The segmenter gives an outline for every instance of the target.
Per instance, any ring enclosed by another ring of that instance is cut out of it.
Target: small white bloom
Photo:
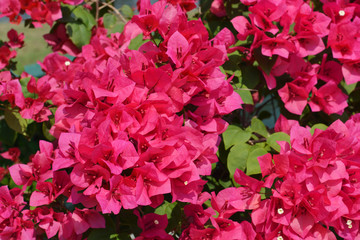
[[[344,10],[340,10],[339,13],[340,16],[345,16],[345,11]]]
[[[154,220],[154,222],[157,226],[159,223],[159,221],[158,220]]]
[[[278,240],[283,240],[283,237],[282,236],[278,236],[277,239]]]
[[[188,185],[188,181],[185,181],[184,184],[185,186]]]
[[[68,66],[72,63],[70,61],[66,61],[65,64],[65,66]]]
[[[352,220],[347,220],[346,224],[349,225],[353,224],[352,223]]]
[[[277,211],[278,215],[279,213],[280,215],[284,213],[284,210],[282,208],[278,208]]]

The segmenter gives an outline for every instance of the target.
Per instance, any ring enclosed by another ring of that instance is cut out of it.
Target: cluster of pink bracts
[[[163,203],[165,194],[171,194],[172,200],[190,203],[183,208],[186,218],[180,239],[278,239],[336,239],[334,232],[345,239],[359,238],[359,182],[360,178],[359,151],[360,118],[357,114],[345,123],[337,121],[324,131],[316,129],[312,136],[309,130],[281,116],[275,130],[289,133],[291,143],[281,142],[281,153],[274,155],[268,154],[259,158],[263,181],[256,180],[237,170],[233,179],[242,186],[224,189],[217,194],[202,192],[205,182],[200,176],[211,175],[211,164],[217,161],[216,153],[220,135],[228,125],[221,117],[241,107],[242,101],[219,68],[227,59],[227,53],[238,50],[246,54],[245,61],[254,62],[254,51],[260,47],[263,57],[278,57],[270,72],[262,71],[269,89],[277,88],[276,77],[288,74],[293,80],[277,91],[289,112],[300,115],[308,103],[312,111],[341,114],[347,106],[346,96],[337,86],[344,77],[347,84],[359,82],[359,28],[360,4],[346,1],[322,1],[324,13],[316,12],[304,1],[240,0],[250,8],[249,20],[242,15],[231,20],[241,41],[252,35],[254,40],[250,48],[234,47],[235,37],[226,27],[211,40],[201,20],[188,21],[186,11],[195,8],[194,1],[159,1],[152,5],[147,0],[141,0],[138,5],[139,14],[126,24],[123,32],[108,35],[101,18],[93,31],[90,43],[79,50],[71,42],[62,23],[46,38],[54,50],[76,56],[74,62],[56,53],[49,54],[40,65],[46,75],[36,80],[32,76],[26,88],[35,98],[24,98],[19,80],[12,77],[10,71],[0,71],[0,100],[9,102],[23,117],[39,122],[46,121],[51,114],[48,103],[57,108],[51,133],[57,140],[53,143],[40,141],[40,149],[27,164],[18,163],[8,168],[13,181],[22,188],[0,187],[0,239],[33,239],[45,235],[49,238],[56,236],[60,239],[80,239],[89,228],[105,228],[105,221],[101,213],[119,214],[122,209],[134,209],[140,206],[156,207]],[[8,16],[12,22],[19,22],[24,11],[32,17],[34,26],[53,22],[61,17],[60,2],[6,0],[0,7],[1,16]],[[143,231],[137,239],[174,239],[166,230],[168,217],[155,214],[142,215],[134,211],[139,218],[138,225]],[[0,49],[0,69],[5,68],[16,54],[11,49],[23,46],[23,36],[11,31],[7,42]],[[303,58],[325,51],[325,38],[333,56],[342,64],[323,57],[322,64],[311,64]],[[141,33],[148,41],[137,50],[129,50],[130,41]],[[250,209],[252,221],[234,222],[230,216]],[[218,16],[224,16],[224,6],[222,0],[214,0],[211,11]],[[1,155],[18,162],[19,152],[15,149]],[[158,43],[152,38],[154,32],[163,39]],[[26,189],[35,183],[37,189],[31,193]],[[211,199],[211,207],[204,209],[204,202]],[[60,1],[67,4],[78,4],[82,1]],[[64,208],[64,202],[71,203],[74,209]],[[29,194],[29,202],[24,202],[24,195]]]
[[[357,239],[359,235],[359,195],[360,167],[359,163],[360,149],[359,140],[360,116],[359,113],[346,122],[336,121],[325,130],[316,129],[312,136],[309,128],[300,127],[297,121],[288,120],[281,116],[277,124],[276,129],[290,134],[291,143],[279,142],[281,146],[281,152],[272,156],[269,154],[259,157],[259,161],[264,181],[259,181],[248,176],[239,170],[234,174],[235,181],[244,187],[224,189],[216,195],[212,192],[211,199],[211,208],[203,209],[202,203],[211,197],[205,193],[197,204],[187,205],[184,210],[189,219],[190,224],[180,239],[201,239],[200,236],[207,236],[211,239],[275,239],[279,240],[288,239],[322,239],[335,240],[336,238],[330,227],[341,237],[345,239]],[[251,217],[251,223],[244,221],[239,224],[229,219],[234,213],[252,210]],[[261,200],[266,188],[271,189],[271,196]],[[213,227],[204,228],[204,224],[210,219]],[[214,217],[217,211],[218,216]]]
[[[27,164],[15,164],[9,168],[12,179],[24,188],[9,190],[6,186],[1,187],[2,197],[0,236],[5,239],[13,237],[22,238],[34,238],[45,231],[48,239],[58,234],[60,239],[72,239],[81,238],[82,234],[90,228],[104,228],[104,221],[99,212],[119,214],[121,208],[128,209],[149,205],[155,207],[163,203],[164,194],[171,194],[173,201],[179,201],[196,203],[205,181],[201,179],[201,175],[211,175],[211,164],[217,161],[216,153],[219,134],[225,131],[227,124],[221,117],[240,107],[242,102],[218,67],[226,61],[227,43],[218,38],[209,41],[208,33],[201,21],[188,21],[185,13],[179,6],[160,1],[153,5],[143,0],[140,6],[140,14],[125,26],[124,32],[107,37],[105,29],[100,27],[95,31],[90,44],[85,46],[73,62],[67,58],[54,53],[46,57],[41,65],[46,75],[37,80],[33,78],[29,81],[28,90],[36,95],[37,99],[24,99],[18,80],[9,80],[17,82],[19,90],[3,94],[12,105],[19,107],[21,113],[26,109],[36,112],[34,104],[24,104],[31,101],[51,100],[57,108],[54,125],[51,132],[58,140],[55,144],[40,141],[40,149]],[[132,38],[141,33],[150,38],[148,29],[158,32],[164,40],[158,46],[149,40],[136,51],[127,48]],[[55,206],[65,200],[71,204],[82,204],[86,209],[63,212],[57,211]],[[37,190],[31,193],[29,204],[35,210],[23,210],[26,205],[22,199],[23,192],[35,181]],[[1,72],[4,76],[11,77],[9,72]],[[152,27],[145,25],[151,21],[143,19],[151,19]]]
[[[360,81],[360,54],[358,50],[360,44],[360,40],[358,36],[360,16],[360,4],[356,1],[339,0],[335,1],[322,0],[323,4],[323,13],[312,9],[308,3],[301,0],[288,1],[284,0],[265,0],[253,1],[241,0],[242,3],[249,6],[249,19],[243,16],[238,16],[231,20],[238,33],[237,38],[244,41],[249,35],[253,38],[250,48],[241,47],[237,49],[246,54],[248,62],[254,62],[253,52],[261,46],[261,55],[269,57],[277,57],[274,65],[269,73],[260,68],[270,90],[279,87],[276,78],[288,74],[292,80],[279,89],[278,93],[286,109],[293,114],[301,115],[308,103],[312,112],[322,111],[328,114],[342,114],[347,106],[347,96],[337,86],[344,77],[346,84],[352,84]],[[312,64],[305,59],[309,56],[314,56],[328,49],[332,51],[332,58],[325,53],[322,58],[321,64]],[[221,0],[214,0],[212,11],[216,14],[224,10],[215,6],[223,4]],[[339,63],[330,59],[338,59]]]

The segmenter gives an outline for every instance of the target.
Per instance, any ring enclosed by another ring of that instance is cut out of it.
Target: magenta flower
[[[35,191],[31,194],[30,199],[30,206],[36,206],[47,205],[51,203],[55,198],[54,195],[54,191],[53,184],[49,182],[38,182],[37,185],[37,190],[39,190],[40,191]]]
[[[331,114],[335,113],[341,115],[346,107],[348,106],[347,101],[347,95],[342,92],[333,81],[330,81],[320,88],[319,89],[313,88],[313,95],[309,104],[313,112],[314,111],[323,111],[327,114]]]
[[[177,30],[176,32],[172,34],[168,41],[167,48],[167,54],[172,60],[175,64],[177,68],[181,66],[183,61],[189,50],[189,43],[187,39],[180,33]]]
[[[285,86],[278,91],[279,95],[284,103],[285,103],[285,108],[290,112],[299,115],[303,112],[304,109],[307,104],[307,101],[309,94],[304,88],[298,86],[293,83],[286,83]]]

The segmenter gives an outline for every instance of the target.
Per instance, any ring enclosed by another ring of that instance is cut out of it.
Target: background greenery
[[[32,29],[24,27],[24,23],[23,22],[18,25],[11,24],[5,21],[0,23],[0,31],[2,40],[8,40],[6,35],[9,30],[13,28],[19,33],[24,33],[25,39],[24,38],[25,43],[24,47],[20,49],[17,49],[17,56],[14,60],[18,62],[16,71],[13,71],[19,75],[24,71],[25,66],[37,63],[37,61],[42,61],[45,56],[52,52],[50,47],[48,47],[46,42],[42,36],[50,31],[50,27],[48,25],[44,24],[42,28],[38,28]]]

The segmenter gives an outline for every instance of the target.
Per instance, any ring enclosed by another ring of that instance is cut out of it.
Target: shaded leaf
[[[12,111],[8,109],[5,109],[4,113],[6,124],[12,129],[21,134],[26,135],[26,130],[28,125],[28,121],[25,119],[21,117],[20,113]]]
[[[254,57],[263,71],[268,75],[270,74],[271,70],[275,63],[277,59],[277,55],[274,55],[274,56],[270,58],[266,56],[264,56],[261,52],[261,48],[258,48],[254,50]]]
[[[257,118],[255,116],[251,121],[251,131],[260,135],[264,137],[268,137],[270,135],[265,126],[263,122]]]
[[[17,137],[17,133],[12,129],[9,127],[5,121],[6,120],[1,120],[0,123],[0,142],[9,146],[13,146],[15,142]]]
[[[340,85],[345,91],[348,96],[350,94],[355,90],[357,83],[349,84],[350,85],[346,84],[346,82],[345,81],[341,81],[340,84]]]
[[[235,92],[236,92],[240,95],[242,100],[244,103],[245,104],[249,104],[253,105],[254,104],[252,94],[251,96],[251,91],[247,89],[243,88],[241,89],[236,89]]]
[[[53,140],[54,142],[55,138],[53,135],[51,135],[49,131],[51,127],[51,124],[48,122],[43,122],[42,127],[42,131],[44,136],[47,140],[52,142]]]
[[[314,133],[316,128],[317,129],[325,130],[329,127],[327,125],[320,123],[316,124],[315,124],[311,127],[310,131],[313,136]]]
[[[126,5],[123,5],[120,9],[120,10],[125,17],[131,19],[134,14],[134,13],[131,7],[130,6],[125,4]]]
[[[113,28],[116,24],[117,20],[114,14],[106,13],[105,13],[103,17],[103,23],[105,28],[109,29]]]
[[[241,143],[245,143],[249,140],[251,136],[251,132],[244,130],[239,127],[235,125],[229,125],[227,129],[223,134],[225,149],[227,149],[236,144]]]
[[[91,36],[91,31],[88,29],[87,29],[85,25],[80,23],[67,23],[66,26],[67,32],[70,38],[75,45],[79,48],[80,48],[85,45],[89,44]]]
[[[256,148],[249,153],[246,166],[246,174],[249,175],[259,174],[261,173],[261,169],[258,161],[258,157],[266,154],[267,152],[265,149],[256,147]]]
[[[72,11],[72,13],[76,18],[76,19],[81,21],[86,27],[89,30],[93,29],[92,28],[96,23],[95,19],[90,12],[83,7],[76,6]]]
[[[155,209],[154,213],[161,215],[162,215],[166,214],[168,219],[172,218],[171,217],[172,211],[176,206],[178,202],[174,202],[172,203],[165,201],[164,202],[162,205]]]
[[[280,152],[280,145],[276,142],[279,141],[286,141],[290,143],[290,136],[287,134],[283,132],[275,132],[277,133],[273,133],[268,139],[267,137],[267,144],[269,144],[271,148],[272,148],[278,152]]]
[[[231,148],[231,149],[228,156],[227,165],[228,169],[230,173],[230,176],[232,179],[236,169],[239,169],[243,171],[245,170],[247,164],[247,160],[249,153],[250,147],[249,145],[244,143],[240,143]]]
[[[143,40],[143,34],[139,34],[138,36],[131,40],[131,41],[128,48],[131,50],[138,50],[141,45],[150,40]]]
[[[35,98],[37,97],[36,94],[32,93],[29,92],[27,88],[27,85],[31,78],[32,77],[28,77],[26,78],[22,78],[20,81],[21,86],[22,88],[22,92],[25,98]]]
[[[91,240],[110,239],[114,234],[116,232],[116,228],[114,223],[110,216],[108,215],[104,215],[105,220],[106,222],[106,226],[105,228],[97,229],[91,229],[90,233],[87,239],[90,240]]]
[[[256,67],[248,65],[241,65],[241,83],[250,89],[254,89],[258,84],[260,80],[260,72]]]

